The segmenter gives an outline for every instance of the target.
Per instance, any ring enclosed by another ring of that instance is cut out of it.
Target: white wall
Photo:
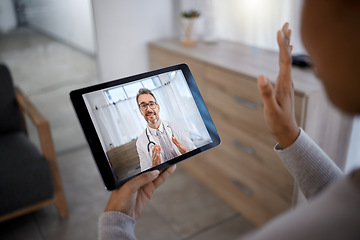
[[[197,9],[202,13],[199,25],[206,23],[204,17],[208,15],[209,3],[214,13],[210,13],[215,19],[215,31],[220,39],[241,42],[257,47],[277,50],[276,33],[285,21],[290,21],[293,29],[293,35],[294,53],[304,53],[305,51],[302,46],[299,31],[299,18],[302,0],[289,1],[285,0],[227,0],[223,1],[209,0],[156,0],[152,1],[140,0],[93,0],[99,65],[100,79],[104,81],[110,80],[146,71],[148,70],[148,64],[147,43],[152,40],[171,37],[179,37],[181,29],[179,27],[179,15],[182,10]],[[197,32],[201,35],[203,31],[200,26]]]
[[[97,132],[101,142],[102,148],[108,150],[104,143],[103,134],[107,134],[106,133],[100,134],[98,133],[101,133],[99,125],[99,118],[98,120],[96,116],[97,116],[94,112],[96,111],[96,107],[100,108],[101,107],[106,106],[108,103],[103,92],[104,91],[99,91],[91,93],[91,95],[85,95],[84,100],[91,118],[94,123],[94,126]]]
[[[305,53],[300,36],[300,14],[303,0],[293,0],[291,1],[285,0],[225,0],[221,1],[213,0],[181,0],[180,6],[182,11],[193,9],[200,11],[203,18],[209,16],[213,19],[209,22],[214,24],[214,34],[220,39],[244,43],[250,46],[268,49],[277,51],[276,33],[282,26],[285,22],[289,22],[293,31],[292,38],[292,43],[294,46],[294,53]],[[202,27],[206,29],[206,19],[204,19]]]
[[[154,0],[150,1],[146,0],[93,0],[93,6],[95,18],[95,24],[97,43],[100,79],[106,81],[147,71],[149,69],[148,64],[148,57],[147,46],[148,42],[158,39],[172,37],[174,33],[173,1],[169,0]]]
[[[6,33],[10,31],[15,28],[17,23],[16,22],[15,12],[13,4],[11,0],[0,0],[0,33]]]
[[[92,55],[95,55],[96,51],[95,44],[94,27],[91,0],[75,0],[77,1],[69,0],[29,0],[25,2],[26,4],[26,16],[30,26],[40,31],[76,48]]]

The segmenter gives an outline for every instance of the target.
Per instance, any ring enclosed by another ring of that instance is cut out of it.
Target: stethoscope
[[[145,129],[147,130],[145,130],[148,141],[147,149],[149,154],[150,154],[150,149],[152,145],[153,147],[157,144],[153,141],[151,141],[148,133],[148,128]],[[174,137],[173,130],[167,123],[167,126],[166,127],[170,128],[172,137]],[[166,132],[164,128],[165,134]]]

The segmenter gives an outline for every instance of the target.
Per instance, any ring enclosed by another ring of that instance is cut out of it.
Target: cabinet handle
[[[256,150],[253,148],[244,144],[237,140],[233,140],[233,145],[239,149],[251,155],[255,155],[256,154]]]
[[[247,108],[253,109],[257,109],[258,105],[255,103],[247,100],[238,96],[233,96],[233,99],[238,103],[243,106]]]
[[[247,195],[249,195],[249,196],[253,194],[253,190],[250,188],[246,186],[236,179],[233,179],[231,180],[234,185],[244,193]]]

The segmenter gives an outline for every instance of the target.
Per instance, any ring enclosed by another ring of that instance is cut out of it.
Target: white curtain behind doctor
[[[153,92],[158,101],[160,105],[160,114],[161,118],[169,122],[175,123],[175,125],[185,131],[189,134],[192,140],[202,139],[202,138],[206,139],[208,135],[207,131],[205,127],[203,127],[203,122],[201,117],[195,104],[190,91],[182,75],[181,70],[176,72],[168,73],[167,75],[163,75],[159,76],[162,84],[162,87],[154,90]]]

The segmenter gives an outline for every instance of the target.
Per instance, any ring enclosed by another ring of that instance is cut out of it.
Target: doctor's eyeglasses
[[[157,103],[156,102],[152,102],[152,101],[148,103],[143,103],[139,104],[140,109],[143,111],[147,110],[148,109],[148,105],[151,109],[155,109],[157,107]]]

